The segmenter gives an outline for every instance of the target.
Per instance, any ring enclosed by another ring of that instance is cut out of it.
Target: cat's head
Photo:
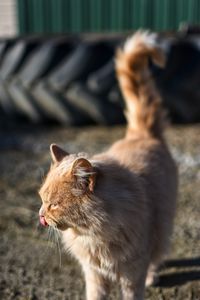
[[[79,155],[70,155],[62,149],[53,143],[50,148],[53,163],[41,188],[39,194],[42,200],[42,205],[39,212],[40,220],[41,224],[43,225],[56,227],[61,230],[64,230],[70,227],[75,227],[77,226],[88,227],[87,212],[91,206],[91,200],[94,190],[96,176],[96,172],[90,161]]]

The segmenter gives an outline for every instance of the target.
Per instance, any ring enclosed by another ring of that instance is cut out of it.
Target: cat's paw
[[[150,270],[149,270],[146,278],[145,285],[147,287],[151,286],[156,285],[157,282],[158,284],[158,276],[156,270],[154,268],[150,268]]]

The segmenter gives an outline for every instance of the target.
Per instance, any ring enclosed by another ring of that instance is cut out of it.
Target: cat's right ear
[[[50,151],[53,162],[56,163],[62,161],[64,157],[65,157],[70,154],[68,154],[68,153],[57,145],[55,144],[51,144],[50,147]]]

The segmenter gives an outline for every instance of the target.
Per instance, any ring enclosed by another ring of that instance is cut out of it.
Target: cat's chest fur
[[[83,266],[89,266],[94,268],[105,275],[110,277],[116,280],[117,270],[117,265],[112,252],[107,245],[98,238],[94,236],[83,235],[79,235],[72,229],[67,229],[63,234],[63,240],[64,246]]]

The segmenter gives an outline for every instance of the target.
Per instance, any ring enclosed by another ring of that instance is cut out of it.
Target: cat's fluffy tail
[[[128,123],[128,135],[132,132],[139,131],[142,133],[156,137],[161,137],[164,123],[164,114],[161,105],[161,101],[159,93],[156,87],[149,68],[149,58],[156,64],[163,67],[165,63],[165,55],[163,51],[156,43],[156,35],[145,31],[139,31],[127,40],[123,48],[118,50],[116,58],[116,69],[119,82],[126,104],[126,115]]]

